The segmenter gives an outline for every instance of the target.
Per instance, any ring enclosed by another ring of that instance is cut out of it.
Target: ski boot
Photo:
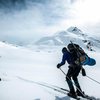
[[[83,91],[79,92],[81,91],[76,91],[77,96],[80,96],[84,98],[86,97],[84,92]]]
[[[76,93],[72,92],[68,92],[70,93],[67,93],[67,95],[73,98],[77,99],[77,97]]]

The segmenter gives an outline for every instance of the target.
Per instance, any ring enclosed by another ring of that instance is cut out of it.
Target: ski
[[[90,96],[85,94],[85,97],[78,96],[78,99],[84,98],[88,100],[96,100],[98,99],[93,96]],[[70,92],[69,91],[69,90],[62,88],[61,88],[57,86],[55,87],[58,88],[64,91]]]
[[[93,96],[85,95],[86,96],[82,98],[86,98],[88,100],[100,100],[98,99]]]
[[[87,99],[87,100],[100,100],[99,98],[95,98],[94,96],[90,96],[85,94],[85,97],[78,96],[77,98],[74,98],[74,99],[80,100],[80,99]],[[42,83],[51,86],[51,87],[55,87],[56,89],[59,89],[63,91],[66,91],[67,93],[69,93],[69,90],[58,86],[52,85],[46,83]],[[73,97],[72,98],[73,98]]]
[[[34,84],[32,83],[39,85],[53,90],[60,93],[67,95],[67,96],[76,100],[84,100],[82,99],[91,100],[100,100],[100,98],[96,98],[92,96],[85,95],[85,97],[84,98],[80,96],[78,96],[75,98],[71,96],[70,97],[67,93],[71,92],[67,89],[57,86],[46,83],[42,82],[36,82],[32,80],[27,79],[20,77],[16,77],[19,79],[23,81],[28,82]]]
[[[68,95],[69,91],[69,90],[62,88],[59,87],[54,85],[51,85],[47,83],[41,82],[37,82],[30,80],[20,77],[16,77],[19,79],[23,81],[29,82],[32,83],[45,87],[53,90],[62,94],[64,94],[68,96],[70,98],[72,98],[76,100],[81,100],[81,98],[80,97],[76,97],[76,98]]]

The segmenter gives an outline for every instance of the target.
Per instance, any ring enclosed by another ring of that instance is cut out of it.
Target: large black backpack
[[[83,61],[84,62],[86,59],[86,55],[87,55],[81,47],[77,44],[75,44],[71,42],[70,45],[69,43],[67,47],[72,56],[72,59],[76,64],[81,65]]]

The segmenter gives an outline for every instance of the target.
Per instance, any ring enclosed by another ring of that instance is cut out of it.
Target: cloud
[[[64,29],[72,25],[76,25],[75,26],[84,24],[88,22],[88,24],[93,22],[98,21],[100,17],[99,17],[97,12],[99,8],[99,4],[98,0],[96,0],[96,4],[94,1],[94,0],[91,1],[87,0],[51,0],[21,0],[24,2],[22,3],[21,1],[22,6],[20,4],[20,0],[6,0],[11,2],[10,4],[11,8],[7,8],[3,7],[0,11],[0,37],[1,35],[0,39],[3,40],[12,41],[16,42],[21,41],[27,42],[34,41],[39,38],[45,35],[51,35],[57,31]],[[13,3],[17,5],[14,7],[12,1],[15,1],[17,2],[17,4],[15,2]],[[8,2],[1,3],[0,1],[0,5],[6,3]],[[92,10],[90,13],[89,11],[92,9]],[[2,2],[5,0],[1,0]],[[18,7],[20,8],[18,11]],[[97,8],[96,6],[97,4]],[[21,6],[21,8],[19,7]],[[94,6],[96,7],[93,7]],[[96,15],[93,15],[94,14]]]
[[[0,10],[3,12],[0,12],[0,33],[1,37],[0,38],[1,40],[17,41],[29,41],[31,40],[36,41],[34,40],[44,35],[49,33],[51,34],[55,28],[56,25],[60,24],[60,21],[65,18],[68,18],[70,16],[67,11],[69,10],[69,8],[70,2],[65,0],[32,0],[26,1],[28,0],[23,0],[23,2],[19,2],[21,1],[19,0],[14,0],[16,2],[13,2],[13,0],[8,0],[5,2],[2,0],[1,0],[0,4],[5,5],[12,6],[11,8],[6,8],[5,6]],[[23,3],[26,4],[22,6],[26,6],[22,9],[19,10],[15,8],[20,6],[20,3],[23,4]],[[16,4],[16,7],[14,7],[15,4]],[[15,3],[17,2],[17,4]],[[13,6],[14,8],[13,10]],[[9,1],[9,4],[8,2]]]

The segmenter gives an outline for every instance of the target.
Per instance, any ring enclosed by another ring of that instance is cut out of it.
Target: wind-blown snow
[[[60,62],[62,54],[61,51],[62,46],[56,48],[52,50],[50,49],[44,50],[46,49],[42,49],[36,48],[38,49],[31,50],[24,48],[20,47],[16,47],[10,44],[7,44],[0,42],[0,76],[2,80],[1,82],[0,80],[0,100],[69,100],[69,98],[64,94],[62,94],[46,87],[44,87],[35,83],[35,82],[51,84],[52,85],[54,85],[68,89],[68,88],[67,84],[65,80],[65,76],[63,74],[60,70],[56,68],[56,64]],[[86,77],[82,77],[82,76],[80,73],[79,80],[81,85],[86,94],[94,96],[97,98],[100,98],[100,91],[99,93],[100,88],[100,84],[98,84],[92,81]],[[99,61],[100,53],[96,52],[85,51],[89,54],[88,55],[96,59],[97,63],[94,67],[87,66],[83,67],[86,69],[87,75],[98,81],[100,81],[100,76],[99,78],[100,72],[100,67],[99,69],[100,63]],[[62,66],[62,68],[65,72],[66,74],[67,70],[67,66],[69,65],[65,64],[67,65]],[[24,79],[25,79],[25,81],[21,80]]]

